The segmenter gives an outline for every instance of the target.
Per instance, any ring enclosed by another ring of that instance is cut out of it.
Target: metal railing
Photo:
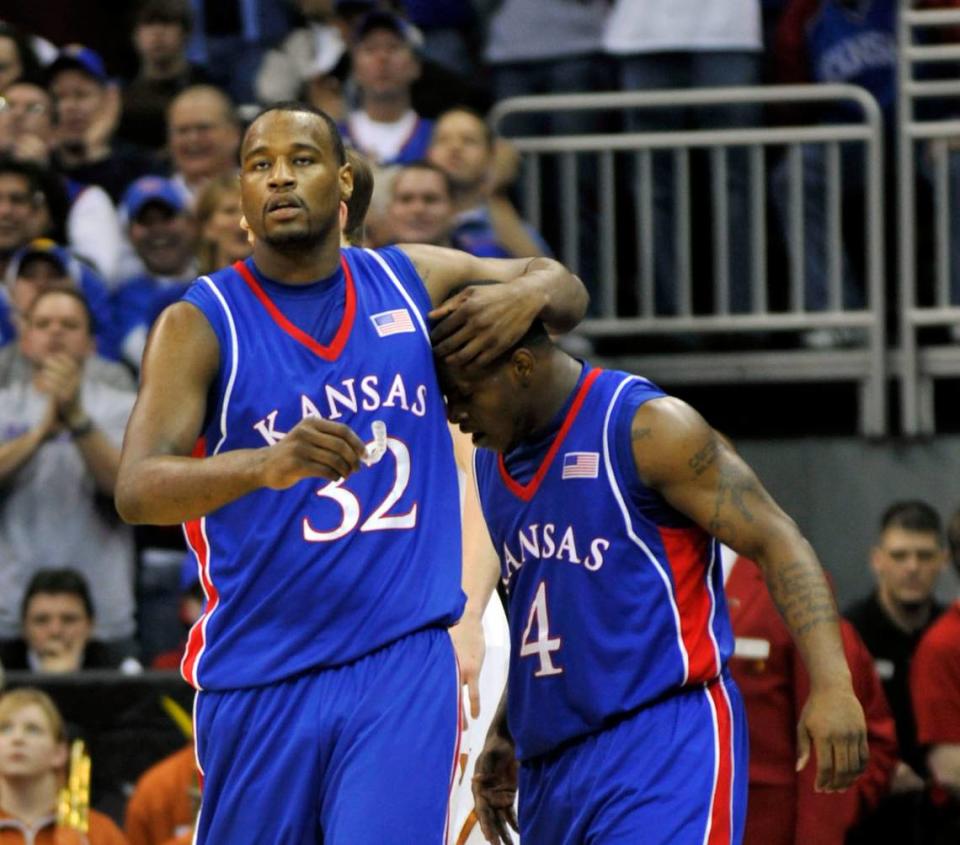
[[[918,333],[925,328],[960,326],[960,302],[952,291],[954,280],[960,280],[960,269],[951,249],[954,206],[951,196],[952,174],[956,163],[948,141],[960,138],[960,119],[944,114],[922,114],[921,103],[925,105],[960,96],[960,79],[922,79],[922,69],[960,61],[960,44],[918,44],[924,33],[942,33],[942,27],[960,27],[960,10],[946,9],[914,10],[908,0],[901,0],[898,28],[898,181],[900,350],[893,363],[901,382],[901,427],[906,436],[934,433],[934,379],[960,376],[960,348],[953,344],[919,346]],[[919,280],[917,246],[918,207],[917,184],[923,177],[930,181],[933,220],[932,295],[926,303],[918,300]]]
[[[739,104],[843,106],[860,114],[858,121],[781,126],[510,137],[523,158],[522,202],[524,214],[538,228],[543,221],[544,191],[551,191],[553,213],[560,215],[558,257],[583,273],[583,216],[579,214],[585,168],[595,179],[597,215],[594,292],[596,315],[582,324],[583,332],[595,338],[683,334],[696,337],[719,333],[807,333],[853,329],[859,338],[855,348],[806,349],[626,356],[627,365],[667,384],[769,381],[856,381],[860,387],[860,431],[876,437],[886,434],[883,218],[883,137],[881,112],[876,102],[864,89],[847,85],[798,85],[517,97],[499,102],[490,115],[491,125],[499,132],[511,116],[583,111],[615,112],[620,115],[665,108],[721,108]],[[843,251],[844,152],[853,149],[860,169],[864,215],[863,305],[844,304],[846,273]],[[809,302],[808,239],[804,229],[812,201],[805,194],[805,150],[822,149],[825,296],[815,309]],[[774,290],[768,258],[768,217],[771,195],[769,159],[783,152],[779,170],[787,190],[779,193],[783,234],[789,250],[787,290]],[[708,243],[713,267],[707,290],[700,285],[702,258],[691,203],[693,192],[691,161],[695,150],[707,159]],[[669,178],[674,207],[668,232],[657,231],[657,179]],[[664,273],[657,267],[663,250],[669,250],[671,307],[665,311],[656,304]],[[744,186],[738,200],[746,219],[731,219],[730,171],[738,165]],[[626,255],[636,276],[626,298],[619,265]],[[746,268],[732,260],[734,238],[743,239],[746,228]],[[557,186],[544,185],[545,161],[556,159]],[[625,195],[632,208],[635,227],[626,226],[621,218]],[[632,298],[638,303],[629,310],[617,300]],[[663,156],[671,158],[669,176],[664,177]]]

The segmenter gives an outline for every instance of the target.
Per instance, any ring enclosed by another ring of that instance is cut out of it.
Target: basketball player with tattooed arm
[[[587,295],[580,281],[555,261],[482,260],[451,250],[413,245],[376,251],[340,247],[340,207],[352,191],[352,172],[335,125],[327,115],[298,103],[269,108],[251,123],[241,145],[241,205],[254,240],[253,257],[200,279],[157,322],[145,354],[140,392],[125,438],[115,502],[129,523],[184,524],[206,596],[205,613],[190,632],[181,670],[195,689],[196,752],[205,784],[196,841],[204,845],[375,845],[439,845],[444,841],[447,801],[457,753],[460,691],[449,629],[463,612],[458,481],[432,351],[458,365],[484,365],[514,344],[537,318],[562,332],[584,315]],[[447,296],[467,281],[488,278],[502,283]],[[437,320],[432,350],[427,319]]]
[[[523,845],[697,845],[742,842],[747,788],[747,731],[742,701],[726,667],[734,645],[724,595],[718,540],[756,561],[810,671],[811,692],[798,724],[799,768],[815,749],[818,791],[848,788],[868,762],[864,715],[853,692],[839,634],[835,604],[812,548],[733,449],[695,410],[638,376],[595,368],[564,353],[536,323],[522,340],[488,367],[469,370],[437,359],[450,421],[473,436],[476,491],[499,561],[488,564],[485,583],[469,598],[482,604],[500,576],[508,592],[511,636],[508,687],[476,767],[474,790],[481,826],[489,842],[511,842],[506,825],[518,826],[513,807],[519,783],[519,829]]]

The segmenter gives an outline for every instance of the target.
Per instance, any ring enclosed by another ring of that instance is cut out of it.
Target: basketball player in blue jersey
[[[476,490],[498,557],[471,601],[484,601],[500,576],[509,593],[511,641],[508,689],[477,765],[474,788],[480,823],[489,842],[507,842],[519,780],[519,829],[523,845],[702,845],[742,841],[747,787],[747,734],[742,701],[726,667],[734,643],[724,598],[718,540],[760,562],[770,589],[809,667],[813,689],[798,725],[801,767],[816,748],[818,789],[846,789],[867,764],[865,724],[843,656],[834,601],[812,549],[732,448],[692,408],[636,376],[593,368],[555,347],[541,325],[492,365],[470,372],[440,361],[438,367],[451,421],[474,438]]]
[[[336,127],[326,115],[297,103],[268,108],[248,128],[241,147],[241,204],[253,238],[253,257],[200,279],[157,322],[145,353],[140,393],[127,430],[116,493],[117,509],[128,522],[184,525],[206,596],[204,614],[191,631],[181,670],[197,690],[194,723],[204,790],[196,842],[213,844],[438,845],[444,840],[447,801],[457,750],[460,693],[448,627],[461,615],[459,497],[452,449],[426,327],[428,318],[443,319],[432,339],[454,363],[483,365],[517,340],[537,316],[560,329],[570,328],[585,312],[586,295],[581,282],[555,261],[483,261],[455,251],[416,246],[373,251],[340,248],[340,208],[351,192],[352,177]],[[446,299],[454,286],[488,276],[504,284]]]

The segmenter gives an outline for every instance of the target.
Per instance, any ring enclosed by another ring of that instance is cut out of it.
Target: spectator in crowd
[[[4,642],[0,646],[0,665],[11,670],[27,670],[43,673],[62,673],[90,669],[117,669],[129,673],[138,672],[142,668],[136,659],[118,654],[103,643],[93,638],[94,609],[87,582],[80,573],[72,569],[43,569],[36,572],[28,585],[22,602],[21,617],[21,638]]]
[[[424,243],[448,247],[452,246],[451,234],[454,224],[454,211],[451,182],[446,172],[436,165],[425,161],[405,165],[397,173],[392,181],[390,200],[387,207],[385,219],[385,231],[390,243]]]
[[[240,129],[231,100],[218,88],[208,85],[188,87],[172,100],[168,113],[168,142],[174,170],[173,178],[193,199],[205,183],[217,176],[235,174],[238,164],[237,160],[240,138]]]
[[[85,834],[57,826],[57,804],[59,791],[66,778],[69,757],[67,733],[63,718],[54,703],[46,693],[33,688],[18,688],[0,695],[0,835],[5,843],[56,843],[62,845],[127,845],[127,840],[111,819],[94,809],[89,809],[89,831]]]
[[[550,254],[541,236],[521,219],[494,179],[495,139],[490,129],[481,117],[468,109],[458,107],[448,111],[438,118],[427,159],[446,172],[453,188],[453,200],[456,216],[452,237],[460,249],[481,257],[524,257]]]
[[[389,11],[374,11],[364,17],[356,29],[351,47],[351,56],[354,79],[360,92],[360,108],[351,111],[341,129],[345,143],[358,149],[376,166],[384,167],[419,160],[425,156],[433,128],[432,121],[421,118],[411,106],[411,86],[421,73],[418,51],[421,45],[420,36],[407,21]]]
[[[43,197],[39,169],[32,165],[7,158],[0,158],[0,272],[5,274],[11,258],[15,252],[31,240],[38,228]]]
[[[132,144],[159,153],[165,144],[167,109],[171,101],[179,92],[192,85],[207,83],[209,78],[205,70],[189,61],[186,56],[186,44],[192,21],[189,0],[142,0],[136,13],[132,37],[139,60],[138,74],[122,89],[122,115],[116,136]]]
[[[424,57],[428,57],[440,65],[466,78],[474,76],[478,71],[474,60],[475,46],[471,33],[477,32],[478,19],[472,4],[454,0],[403,0],[402,4],[405,15],[423,34],[422,50]]]
[[[234,176],[223,175],[215,178],[205,185],[196,198],[195,214],[199,236],[197,248],[197,272],[202,275],[232,264],[249,256],[251,248],[245,230],[240,226],[241,211],[238,179]]]
[[[960,601],[954,601],[944,613],[929,627],[917,647],[911,667],[910,686],[917,727],[917,741],[925,753],[928,769],[932,778],[931,807],[925,842],[931,845],[949,845],[960,840]],[[960,510],[951,517],[948,529],[950,552],[954,567],[960,574]]]
[[[485,53],[491,72],[493,91],[497,101],[516,96],[604,91],[615,88],[610,61],[603,51],[603,32],[609,4],[606,0],[508,0],[497,7],[489,23]],[[602,304],[597,292],[599,200],[597,158],[593,153],[576,156],[578,224],[578,272],[591,292],[592,305],[596,308]],[[499,132],[505,136],[580,135],[610,130],[608,114],[601,110],[558,110],[536,114],[513,114],[500,123]],[[559,208],[565,200],[560,193],[561,177],[558,159],[550,155],[541,159],[541,208]],[[565,236],[561,214],[544,214],[544,233],[549,243],[561,243]]]
[[[337,25],[333,0],[298,0],[297,5],[307,25],[293,30],[279,46],[267,52],[257,73],[256,84],[257,99],[263,105],[302,98],[325,111],[338,121],[343,118],[340,87],[345,79],[349,64],[346,45],[341,27]],[[318,95],[322,100],[324,91],[336,94],[335,98],[326,101],[335,108],[325,108],[323,102],[316,102]]]
[[[58,145],[55,158],[59,169],[67,176],[82,184],[101,185],[116,204],[129,183],[143,174],[156,170],[156,164],[140,151],[116,142],[114,136],[121,114],[120,89],[108,76],[102,58],[91,49],[80,45],[67,45],[47,70],[48,86],[55,102]]]
[[[353,175],[353,190],[349,199],[344,203],[345,209],[344,219],[341,225],[342,231],[342,246],[361,247],[365,245],[366,235],[365,224],[375,185],[372,169],[364,156],[355,149],[350,148],[345,151],[346,160],[350,164]]]
[[[17,29],[5,23],[0,20],[0,94],[5,93],[7,87],[14,81],[20,79],[26,79],[37,80],[40,75],[40,65],[36,55],[31,47],[27,38]]]
[[[70,179],[63,179],[49,168],[56,143],[52,98],[47,90],[33,82],[22,80],[9,85],[4,94],[5,107],[0,113],[0,153],[16,161],[34,163],[39,169],[50,218],[45,235],[68,243],[75,252],[88,259],[108,283],[114,279],[122,251],[122,239],[119,222],[113,203],[105,191],[97,185],[85,185]],[[61,230],[56,207],[65,205],[63,226]]]
[[[125,193],[121,209],[128,224],[129,238],[144,267],[144,272],[122,283],[113,296],[113,313],[120,355],[134,370],[138,371],[148,332],[153,321],[166,306],[180,298],[196,275],[195,253],[196,235],[195,220],[188,206],[188,198],[175,182],[161,177],[145,176],[133,183]]]
[[[121,641],[134,636],[133,572],[133,537],[108,503],[116,481],[120,443],[135,396],[86,377],[85,366],[94,349],[90,311],[80,291],[56,288],[39,293],[27,314],[20,347],[33,368],[32,379],[0,388],[0,484],[5,492],[0,499],[0,638],[14,638],[20,631],[19,607],[28,581],[39,568],[71,566],[83,574],[92,588],[96,613],[96,636],[106,641]]]
[[[614,57],[621,90],[629,91],[751,85],[759,83],[761,70],[761,12],[758,0],[615,0],[607,20],[604,38],[605,50]],[[677,268],[690,260],[690,256],[679,256],[671,246],[676,213],[671,152],[665,151],[653,154],[655,300],[657,313],[674,314],[678,310]],[[751,310],[749,239],[746,154],[735,148],[728,153],[728,229],[726,233],[730,270],[729,309],[737,313]],[[717,128],[757,125],[761,115],[757,106],[744,104],[692,111],[681,107],[636,110],[628,115],[628,127],[634,131],[680,130],[692,127]]]
[[[9,307],[0,299],[0,326],[6,322],[12,330],[11,336],[20,335],[24,317],[40,291],[52,288],[73,288],[81,291],[93,316],[98,353],[101,358],[115,359],[116,343],[108,292],[102,280],[67,250],[48,239],[35,239],[17,251],[12,257],[7,269],[6,282],[9,299]]]
[[[829,795],[814,792],[814,767],[797,772],[796,726],[811,686],[802,659],[765,586],[760,569],[751,561],[739,556],[728,571],[725,586],[736,643],[730,669],[745,701],[750,738],[749,795],[744,845],[797,845],[814,842],[818,845],[844,845],[847,834],[865,811],[875,806],[887,792],[897,759],[895,726],[869,652],[849,622],[841,619],[841,635],[856,694],[866,714],[870,758],[865,772],[846,793]]]
[[[927,773],[926,759],[918,742],[909,685],[910,667],[918,642],[944,609],[935,601],[934,590],[947,558],[940,517],[930,505],[921,501],[899,501],[890,505],[881,518],[879,535],[871,554],[870,565],[876,584],[873,593],[847,608],[846,616],[856,628],[873,657],[896,723],[901,761],[894,774],[891,795],[862,826],[867,841],[910,841],[918,824],[918,808]]]
[[[267,50],[284,38],[291,26],[291,5],[284,0],[190,0],[194,17],[194,23],[187,49],[187,55],[190,61],[207,69],[212,83],[225,91],[233,102],[241,105],[255,102],[253,86],[257,71]]]
[[[778,25],[776,51],[781,82],[849,83],[863,87],[877,100],[892,140],[896,96],[897,50],[897,0],[871,0],[855,4],[839,0],[789,0]],[[806,144],[802,149],[804,291],[807,310],[822,311],[830,307],[829,247],[832,236],[826,211],[827,185],[827,147],[823,144]],[[842,234],[839,304],[845,309],[862,307],[865,301],[863,280],[865,273],[862,244],[862,227],[848,226]],[[865,164],[860,144],[841,144],[840,188],[845,220],[863,219],[864,207]],[[812,348],[857,344],[863,332],[836,329],[807,333],[803,341]],[[788,165],[784,161],[773,174],[774,194],[783,231],[788,230]],[[832,106],[821,114],[823,121],[848,122],[861,119],[859,107],[849,102]],[[788,244],[792,250],[800,245]]]
[[[171,841],[189,835],[191,841],[200,801],[200,788],[193,742],[155,764],[140,777],[127,806],[124,829],[130,845],[172,845]]]

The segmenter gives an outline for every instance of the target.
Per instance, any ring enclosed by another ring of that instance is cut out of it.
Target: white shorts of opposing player
[[[489,726],[494,716],[507,681],[510,645],[508,624],[499,598],[494,594],[483,616],[483,627],[486,644],[486,653],[479,681],[481,712],[477,720],[470,719],[461,739],[460,758],[455,775],[451,798],[449,836],[447,845],[486,845],[474,812],[474,803],[471,786],[476,760],[483,747]],[[463,688],[463,712],[470,713],[468,691]],[[519,837],[514,834],[514,841],[519,843]]]

